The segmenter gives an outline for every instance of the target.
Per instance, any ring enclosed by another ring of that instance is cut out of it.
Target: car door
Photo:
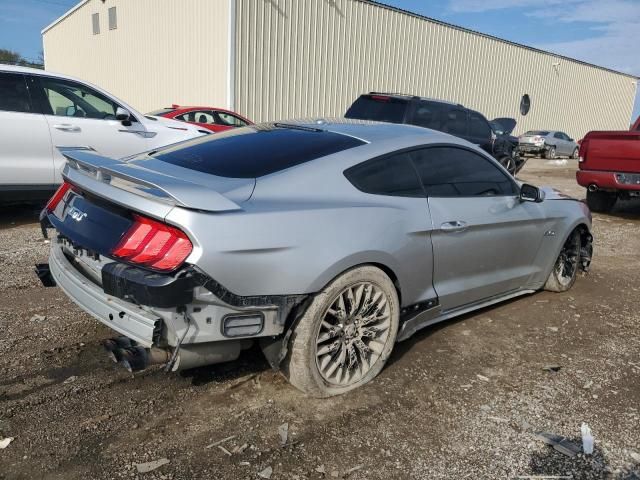
[[[556,148],[556,155],[558,156],[567,154],[566,152],[567,148],[566,146],[566,142],[562,133],[563,132],[555,132],[553,136],[553,141]]]
[[[433,283],[443,310],[450,310],[520,289],[538,269],[533,262],[543,238],[544,214],[540,204],[520,201],[518,185],[494,161],[475,151],[461,146],[443,145],[413,151],[411,155],[427,193],[429,208],[433,225],[432,239],[434,263]]]
[[[33,85],[30,79],[21,73],[7,72],[0,72],[0,184],[4,190],[10,189],[31,190],[50,190],[54,185],[52,145],[47,122],[37,105],[32,101],[31,92]]]
[[[493,154],[493,143],[494,137],[490,126],[487,120],[480,114],[474,111],[469,111],[469,131],[467,140],[479,146],[489,154]]]
[[[56,181],[60,182],[60,175],[65,159],[57,148],[64,147],[80,147],[94,150],[103,155],[113,158],[120,158],[147,150],[149,137],[156,136],[156,132],[148,132],[137,118],[131,117],[131,121],[116,120],[116,110],[120,107],[114,100],[86,85],[75,81],[44,76],[36,76],[39,87],[38,91],[45,114],[54,148],[54,157]]]

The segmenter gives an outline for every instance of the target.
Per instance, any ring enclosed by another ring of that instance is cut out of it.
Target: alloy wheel
[[[391,318],[388,300],[384,291],[372,283],[361,282],[344,289],[333,301],[323,317],[316,341],[316,365],[321,376],[327,383],[339,386],[345,386],[356,382],[363,378],[381,356],[390,337]]]

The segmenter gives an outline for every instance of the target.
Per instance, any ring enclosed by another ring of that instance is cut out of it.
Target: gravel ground
[[[0,213],[0,438],[15,437],[8,447],[0,450],[0,479],[249,479],[256,478],[289,479],[486,479],[552,475],[578,479],[640,479],[640,316],[637,305],[640,285],[637,258],[640,247],[640,202],[626,202],[610,215],[594,215],[595,255],[590,275],[580,278],[568,294],[537,293],[427,329],[397,347],[387,367],[373,383],[350,394],[326,400],[307,399],[268,367],[258,350],[245,351],[237,362],[168,375],[156,368],[132,376],[108,360],[99,343],[113,334],[70,302],[58,289],[40,287],[31,266],[46,259],[48,247],[42,240],[33,209],[14,209]],[[529,183],[552,185],[581,199],[585,194],[574,182],[575,161],[559,165],[531,159],[519,177]],[[595,455],[570,458],[552,449],[534,436],[537,431],[553,432],[579,442],[582,422],[590,424],[595,438]],[[138,473],[136,464],[166,458],[170,462],[148,473]],[[288,424],[288,443],[282,448],[278,428]],[[562,367],[557,373],[542,370],[549,363]]]

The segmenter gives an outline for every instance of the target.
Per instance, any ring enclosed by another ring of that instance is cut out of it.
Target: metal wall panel
[[[102,87],[143,112],[169,106],[173,103],[185,105],[206,105],[227,107],[227,77],[229,57],[229,0],[111,0],[105,3],[99,0],[89,0],[59,22],[44,31],[43,36],[46,69],[74,76]],[[111,6],[117,9],[117,29],[108,29],[108,10]],[[91,16],[99,12],[101,26],[99,34],[93,35]]]
[[[609,71],[568,59],[534,50],[360,0],[236,0],[235,65],[235,108],[256,121],[313,116],[340,116],[360,93],[372,91],[404,92],[458,102],[483,113],[489,118],[506,116],[517,118],[519,132],[536,128],[559,129],[578,139],[591,129],[628,129],[637,84],[633,77]],[[520,99],[527,92],[533,101],[530,113],[524,117],[519,114]]]

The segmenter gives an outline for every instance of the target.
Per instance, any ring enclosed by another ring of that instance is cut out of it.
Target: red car
[[[211,107],[189,106],[191,107],[173,105],[169,108],[165,108],[152,112],[147,115],[160,116],[183,121],[203,127],[214,132],[219,132],[234,128],[254,124],[251,121],[234,112],[223,109]]]
[[[597,212],[607,212],[611,210],[618,199],[627,199],[631,197],[640,197],[640,116],[629,131],[593,131],[586,134],[581,143],[579,153],[579,169],[576,174],[578,183],[587,189],[587,203],[591,210]]]

